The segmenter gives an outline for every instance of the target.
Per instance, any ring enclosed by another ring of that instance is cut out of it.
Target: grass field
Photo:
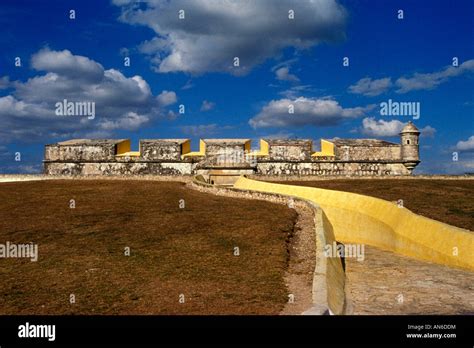
[[[367,195],[391,201],[403,200],[403,205],[415,213],[429,218],[474,231],[474,180],[410,179],[379,179],[375,180],[367,179],[340,179],[336,180],[304,181],[284,181],[278,183],[313,187],[350,192]]]
[[[0,258],[0,314],[278,314],[288,300],[284,277],[288,262],[288,241],[293,232],[296,216],[294,211],[284,206],[265,202],[220,197],[191,190],[181,183],[148,181],[48,181],[5,183],[0,184],[0,243],[37,243],[39,247],[39,262],[32,262],[28,259]],[[125,255],[125,247],[130,247],[130,256]],[[70,207],[71,199],[75,199],[75,208]],[[239,248],[239,256],[234,255],[235,247]],[[76,303],[70,303],[72,293]]]

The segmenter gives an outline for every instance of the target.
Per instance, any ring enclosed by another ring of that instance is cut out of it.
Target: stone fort
[[[201,139],[199,151],[191,151],[190,139],[162,139],[140,140],[139,151],[131,151],[130,139],[76,139],[45,145],[44,174],[57,175],[195,175],[201,174],[211,183],[229,183],[239,175],[292,176],[386,176],[409,175],[419,162],[419,131],[413,123],[409,122],[400,133],[401,144],[374,139],[347,139],[321,140],[320,151],[313,151],[312,140],[260,139],[260,150],[251,150],[251,139]]]

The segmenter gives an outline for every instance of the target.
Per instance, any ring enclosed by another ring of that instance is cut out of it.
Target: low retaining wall
[[[336,241],[332,228],[323,210],[311,202],[307,202],[314,207],[314,217],[316,241],[316,262],[313,279],[313,287],[312,291],[313,301],[313,307],[303,313],[307,315],[317,314],[325,314],[329,309],[329,314],[349,314],[347,304],[345,287],[346,277],[340,257],[327,257],[324,253],[324,247]]]
[[[266,161],[262,160],[257,163],[257,174],[265,176],[277,176],[281,175],[296,176],[317,176],[321,177],[330,176],[354,176],[358,177],[377,176],[385,177],[394,176],[406,176],[411,174],[410,170],[406,168],[403,163],[391,163],[379,161],[367,161],[363,162],[351,161],[312,161],[310,162],[306,161],[296,162],[284,161],[280,162],[272,161]]]
[[[226,196],[238,196],[244,198],[265,200],[283,204],[288,204],[289,200],[293,200],[296,204],[300,203],[309,207],[313,213],[314,219],[316,246],[315,244],[316,252],[315,267],[313,275],[312,292],[312,298],[313,306],[303,313],[307,315],[340,314],[350,314],[346,305],[345,281],[346,279],[341,260],[338,256],[330,258],[326,257],[324,253],[324,249],[325,245],[332,244],[335,240],[333,229],[322,209],[316,203],[292,195],[272,193],[231,187],[224,187],[216,186],[206,183],[204,177],[197,175],[192,183],[201,191],[210,192],[214,194]]]
[[[44,173],[50,175],[63,175],[80,176],[101,175],[105,176],[126,175],[151,175],[178,176],[191,175],[196,165],[190,162],[137,162],[133,161],[127,162],[120,162],[44,162]]]
[[[316,181],[339,180],[359,180],[363,179],[378,180],[416,180],[420,179],[429,180],[474,180],[474,175],[420,175],[416,174],[414,175],[392,176],[364,176],[344,175],[334,176],[329,175],[325,176],[307,175],[302,176],[294,175],[253,175],[247,176],[248,178],[263,181],[289,181],[287,182],[296,181]]]
[[[7,182],[32,181],[53,180],[100,180],[102,181],[107,180],[112,181],[116,180],[127,181],[164,181],[181,182],[185,183],[193,181],[193,176],[170,176],[142,175],[138,176],[122,175],[114,175],[108,176],[96,175],[82,176],[60,175],[29,174],[0,174],[0,183]]]
[[[271,183],[253,180],[242,177],[234,184],[234,188],[295,196],[318,204],[324,211],[338,241],[350,243],[367,244],[417,259],[470,270],[474,270],[474,259],[471,254],[474,249],[474,233],[468,230],[462,229],[417,215],[405,208],[399,208],[396,204],[380,199],[352,193],[315,188]]]

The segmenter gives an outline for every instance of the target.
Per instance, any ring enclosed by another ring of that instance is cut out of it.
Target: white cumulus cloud
[[[140,45],[140,51],[151,56],[151,61],[157,71],[162,73],[179,71],[197,74],[216,71],[225,72],[237,75],[245,74],[258,64],[290,47],[301,49],[310,47],[322,42],[338,41],[345,38],[346,10],[335,0],[260,0],[256,1],[230,0],[161,0],[139,1],[113,0],[114,4],[121,7],[120,21],[131,24],[147,26],[155,32],[156,36]],[[234,56],[240,58],[240,66],[236,69],[233,65]],[[294,10],[295,19],[289,19],[289,10]],[[184,19],[179,18],[179,10],[184,10]]]
[[[465,152],[470,152],[474,151],[474,135],[472,136],[470,136],[467,140],[463,141],[462,140],[457,143],[456,148],[457,150]]]
[[[420,130],[420,136],[429,138],[433,138],[435,136],[436,130],[436,129],[428,125],[421,129]]]
[[[39,71],[46,71],[51,73],[83,79],[90,81],[100,81],[104,73],[104,68],[98,63],[86,57],[72,54],[69,50],[57,51],[53,51],[47,48],[44,48],[32,56],[31,60],[31,64],[33,68]]]
[[[391,78],[384,78],[372,80],[371,78],[367,77],[360,80],[355,84],[349,87],[349,93],[360,94],[367,96],[376,96],[381,94],[387,91],[392,85]]]
[[[275,71],[276,78],[279,80],[283,81],[298,82],[299,80],[299,78],[295,75],[290,73],[288,67],[281,67]]]
[[[380,137],[391,137],[398,136],[401,131],[406,123],[402,122],[398,120],[391,120],[389,121],[381,119],[377,120],[373,117],[367,117],[362,120],[362,125],[361,132],[367,136]],[[420,130],[421,136],[424,137],[431,138],[435,136],[436,129],[428,125],[421,129]],[[358,132],[357,128],[355,131]]]
[[[393,120],[389,121],[383,120],[377,120],[373,117],[363,118],[362,125],[362,133],[369,136],[380,137],[390,137],[397,136],[403,128],[404,123],[398,120]]]
[[[311,125],[320,126],[331,126],[339,124],[345,120],[361,117],[374,108],[374,104],[365,107],[345,108],[340,105],[336,100],[330,99],[324,99],[300,97],[295,99],[284,98],[277,100],[273,100],[263,107],[259,113],[249,120],[249,124],[254,128],[286,127]],[[295,113],[290,113],[292,109]]]
[[[10,95],[0,97],[0,121],[2,125],[0,132],[0,141],[5,143],[13,141],[32,141],[57,137],[79,136],[93,132],[109,132],[115,129],[135,129],[156,117],[165,115],[163,107],[176,100],[175,92],[165,91],[157,97],[153,96],[149,84],[140,76],[125,77],[120,71],[113,69],[104,69],[102,65],[87,57],[75,55],[68,50],[55,51],[45,48],[32,55],[31,66],[37,70],[44,71],[44,74],[31,77],[26,82],[16,81],[9,83],[14,88]],[[95,103],[95,119],[77,116],[57,116],[55,104],[65,99],[69,102],[78,102]]]
[[[464,62],[457,67],[449,66],[439,71],[430,73],[415,73],[410,77],[399,77],[393,84],[390,77],[375,79],[368,77],[361,79],[356,83],[348,87],[349,93],[360,94],[367,96],[377,96],[393,88],[397,88],[395,92],[402,94],[417,90],[431,90],[446,82],[451,78],[465,74],[474,71],[474,59],[471,59]]]
[[[166,91],[166,90],[157,96],[157,99],[160,105],[167,106],[171,105],[177,102],[177,97],[175,92],[173,91]]]
[[[411,77],[401,77],[394,82],[398,88],[397,93],[406,93],[415,90],[430,90],[435,88],[439,85],[449,80],[450,78],[474,71],[474,59],[466,61],[457,67],[449,66],[440,71],[431,73],[416,73]]]

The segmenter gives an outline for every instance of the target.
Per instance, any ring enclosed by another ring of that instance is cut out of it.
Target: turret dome
[[[420,132],[416,126],[410,121],[404,126],[400,134],[409,133],[413,133],[420,134]]]

